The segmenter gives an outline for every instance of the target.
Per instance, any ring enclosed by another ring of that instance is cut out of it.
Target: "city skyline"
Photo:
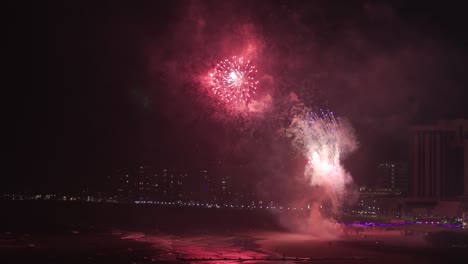
[[[262,118],[224,118],[225,113],[208,103],[199,89],[202,85],[192,77],[203,67],[240,49],[234,44],[222,47],[219,39],[230,37],[225,28],[207,28],[205,35],[196,36],[196,29],[175,23],[188,14],[187,19],[195,21],[204,13],[204,20],[211,23],[221,18],[209,13],[216,5],[187,6],[167,3],[147,3],[134,6],[133,10],[120,3],[84,4],[71,9],[64,3],[39,6],[48,16],[37,16],[32,26],[27,20],[17,25],[27,28],[30,35],[8,38],[11,46],[33,35],[37,43],[32,50],[38,60],[32,60],[37,87],[32,94],[19,102],[20,115],[15,124],[14,177],[4,177],[2,188],[8,190],[27,188],[40,189],[80,188],[87,183],[105,176],[110,169],[142,162],[155,166],[179,168],[207,167],[220,161],[224,170],[234,172],[236,182],[280,182],[280,175],[300,175],[304,160],[273,132],[285,122],[283,116],[293,93],[311,107],[331,108],[336,116],[346,118],[355,130],[358,148],[344,159],[344,168],[349,171],[358,185],[371,185],[375,180],[375,165],[386,160],[408,160],[408,132],[412,125],[436,123],[440,119],[467,118],[465,88],[468,82],[463,71],[468,53],[462,44],[466,42],[465,30],[451,30],[462,26],[463,16],[453,7],[396,3],[364,3],[360,5],[310,4],[295,2],[285,6],[225,3],[236,11],[224,14],[224,22],[241,20],[248,39],[254,35],[265,56],[255,61],[260,79],[257,89],[258,99],[271,92],[273,108]],[[210,43],[219,50],[211,55],[202,47]],[[334,15],[328,21],[317,19],[324,14]],[[249,31],[248,25],[257,25],[257,32]],[[276,17],[289,17],[282,23],[278,23]],[[303,17],[299,22],[288,11]],[[336,10],[353,10],[337,14]],[[288,52],[289,48],[296,50],[295,54]],[[271,18],[260,18],[269,13]],[[331,30],[330,24],[340,30]],[[259,16],[250,17],[249,12]],[[41,28],[48,28],[43,34]]]

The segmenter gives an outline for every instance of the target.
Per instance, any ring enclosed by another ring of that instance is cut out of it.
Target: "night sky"
[[[13,124],[14,164],[11,173],[2,176],[2,189],[32,191],[55,190],[75,190],[98,181],[112,170],[141,164],[194,170],[219,164],[239,182],[266,182],[272,172],[295,170],[301,163],[300,158],[289,156],[287,146],[271,132],[283,121],[276,118],[283,102],[293,92],[310,107],[326,107],[332,109],[336,115],[347,118],[354,127],[360,147],[344,163],[358,184],[372,183],[377,162],[388,160],[406,160],[408,129],[413,124],[431,123],[448,118],[468,118],[467,88],[468,31],[465,10],[462,4],[424,3],[420,1],[120,1],[49,1],[45,3],[10,7],[7,25],[7,84],[3,89],[14,94],[14,104],[2,111]],[[274,109],[260,117],[234,117],[222,109],[207,95],[199,77],[215,62],[239,52],[246,44],[253,43],[259,79],[258,97],[271,95]],[[11,105],[7,96],[5,105]]]

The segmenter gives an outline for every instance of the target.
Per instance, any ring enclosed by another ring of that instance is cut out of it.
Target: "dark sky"
[[[250,41],[255,44],[257,63],[260,73],[259,96],[270,94],[276,107],[293,91],[309,106],[324,105],[332,109],[339,116],[346,117],[355,128],[360,148],[344,163],[359,184],[372,183],[375,166],[380,161],[406,159],[407,130],[411,124],[429,123],[448,118],[468,118],[466,63],[468,56],[468,36],[466,16],[462,4],[430,4],[416,1],[118,1],[48,1],[43,3],[10,7],[7,25],[7,92],[13,92],[15,104],[3,111],[13,124],[14,166],[11,173],[2,177],[2,188],[8,190],[54,190],[79,188],[102,177],[114,168],[131,166],[142,163],[163,167],[198,168],[221,163],[240,183],[248,180],[265,181],[268,174],[279,169],[270,165],[284,162],[280,169],[286,171],[297,166],[297,160],[289,158],[278,139],[271,132],[273,113],[253,121],[230,117],[207,98],[197,76],[208,69],[210,64],[238,51]]]

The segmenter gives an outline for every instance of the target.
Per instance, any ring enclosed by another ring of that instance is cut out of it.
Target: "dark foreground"
[[[348,232],[339,236],[306,235],[289,232],[277,225],[274,217],[267,213],[235,210],[188,208],[165,208],[149,206],[122,205],[112,204],[68,203],[36,201],[0,202],[3,214],[0,227],[0,263],[176,263],[252,263],[434,263],[468,263],[468,245],[466,233],[454,230],[420,227],[405,227],[414,229],[411,236],[404,236],[402,230],[394,229],[373,229],[347,230]]]

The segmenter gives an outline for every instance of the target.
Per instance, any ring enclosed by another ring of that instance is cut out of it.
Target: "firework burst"
[[[213,93],[223,101],[229,103],[247,103],[255,92],[258,82],[254,80],[254,75],[257,71],[250,61],[246,60],[242,57],[234,57],[231,59],[226,59],[217,64],[210,76]]]
[[[304,173],[311,186],[317,186],[325,189],[327,198],[331,201],[334,208],[340,207],[347,184],[352,182],[351,176],[345,171],[340,162],[343,154],[352,151],[356,146],[353,134],[345,124],[341,124],[340,120],[334,117],[333,112],[320,110],[318,113],[308,111],[301,115],[295,116],[291,125],[288,131],[290,136],[292,136],[294,145],[307,157],[308,161]]]

